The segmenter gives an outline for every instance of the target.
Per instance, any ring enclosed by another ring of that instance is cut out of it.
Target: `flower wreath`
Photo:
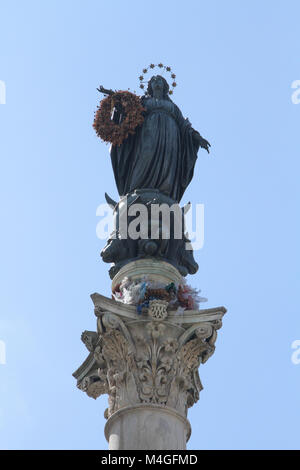
[[[135,133],[137,127],[143,123],[144,119],[143,113],[145,110],[141,103],[140,97],[128,91],[118,91],[108,96],[101,101],[95,114],[93,126],[97,134],[103,141],[112,143],[113,145],[120,146],[125,139],[131,134]],[[113,110],[116,105],[121,105],[123,117],[122,122],[118,124],[111,119]]]

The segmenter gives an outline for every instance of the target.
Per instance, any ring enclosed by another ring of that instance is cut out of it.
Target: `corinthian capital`
[[[222,317],[226,311],[224,307],[186,312],[181,316],[174,311],[167,311],[166,303],[152,303],[147,311],[138,316],[133,306],[122,304],[95,293],[92,297],[95,307],[95,314],[97,318],[97,332],[84,332],[82,339],[90,353],[87,359],[73,375],[77,380],[77,386],[89,396],[96,398],[102,394],[108,394],[109,407],[106,413],[106,418],[121,409],[142,404],[151,404],[171,408],[185,418],[187,414],[187,409],[197,402],[202,386],[197,369],[214,353],[217,331],[222,325]]]

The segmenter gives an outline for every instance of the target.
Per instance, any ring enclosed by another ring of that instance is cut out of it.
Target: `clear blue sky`
[[[174,68],[178,79],[174,100],[196,128],[212,143],[211,155],[200,152],[193,181],[183,199],[205,204],[205,241],[203,249],[195,255],[201,269],[188,281],[208,298],[207,307],[225,305],[228,310],[214,356],[199,370],[204,387],[200,400],[189,412],[193,433],[188,445],[190,449],[254,449],[299,448],[300,393],[300,366],[291,362],[291,343],[300,337],[299,304],[299,134],[300,106],[291,102],[291,83],[300,78],[300,40],[299,25],[300,5],[298,1],[223,0],[151,1],[12,1],[0,1],[0,80],[6,81],[6,105],[0,105],[1,203],[1,296],[0,339],[6,343],[6,365],[0,365],[0,447],[12,449],[106,449],[103,431],[107,396],[94,401],[77,389],[72,373],[85,359],[87,352],[80,340],[81,331],[95,329],[95,319],[89,295],[96,291],[109,296],[110,284],[108,266],[100,261],[99,252],[105,243],[96,237],[96,207],[103,202],[105,190],[116,199],[117,195],[107,146],[98,139],[92,127],[93,114],[100,98],[95,88],[100,84],[115,89],[137,89],[139,72],[147,64],[160,61]]]

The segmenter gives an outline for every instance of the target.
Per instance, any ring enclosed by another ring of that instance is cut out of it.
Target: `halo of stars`
[[[140,85],[138,86],[142,89],[145,89],[145,86],[148,82],[144,80],[144,75],[148,73],[150,69],[151,70],[152,70],[157,67],[158,68],[171,74],[172,81],[171,85],[172,87],[173,88],[168,91],[169,95],[172,95],[176,86],[177,86],[176,79],[176,75],[172,70],[170,66],[166,66],[162,63],[156,64],[151,63],[148,67],[145,67],[142,71],[142,75],[139,76]]]

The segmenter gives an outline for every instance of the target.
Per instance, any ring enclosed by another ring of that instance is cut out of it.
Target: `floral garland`
[[[172,89],[168,92],[171,96],[173,93],[174,89],[177,85],[176,80],[175,82],[176,77],[175,73],[173,73],[171,68],[170,66],[166,66],[161,63],[160,63],[156,65],[154,64],[150,64],[148,68],[144,68],[142,72],[144,74],[139,76],[140,84],[141,85],[139,85],[141,89],[144,89],[147,82],[144,81],[144,76],[147,72],[148,74],[149,69],[153,69],[156,67],[160,68],[160,69],[170,73],[173,80],[172,84],[171,82]]]
[[[120,146],[125,139],[131,134],[135,133],[137,127],[143,123],[144,119],[143,111],[145,111],[138,96],[128,91],[119,91],[108,96],[101,101],[96,111],[93,126],[97,134],[103,141],[112,143],[113,145]],[[112,113],[115,106],[121,106],[123,117],[122,123],[118,124],[111,119]]]
[[[169,306],[178,311],[182,312],[185,310],[198,310],[200,302],[204,302],[208,299],[199,296],[200,291],[193,288],[184,282],[177,286],[173,283],[166,285],[159,282],[148,281],[145,277],[143,279],[133,281],[126,277],[115,289],[112,296],[115,300],[127,304],[136,305],[138,315],[142,313],[143,308],[148,308],[150,301],[160,299],[168,302]]]

